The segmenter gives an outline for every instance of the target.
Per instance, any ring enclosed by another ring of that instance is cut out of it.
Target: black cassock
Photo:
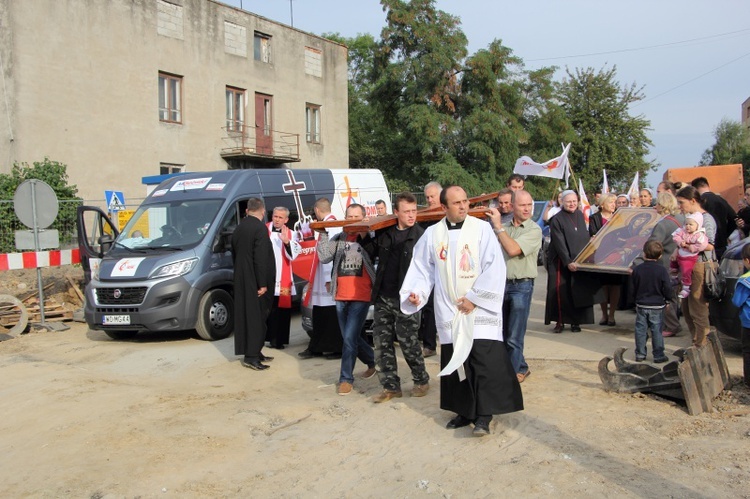
[[[247,216],[237,225],[232,237],[232,253],[234,264],[234,321],[235,355],[243,355],[249,359],[259,359],[266,333],[266,320],[273,300],[276,269],[272,246],[266,225],[253,216]],[[260,287],[266,287],[267,291],[262,297],[258,297],[257,292]]]
[[[548,280],[545,313],[545,325],[554,322],[573,324],[590,324],[594,322],[593,310],[594,294],[600,285],[596,276],[586,272],[571,272],[567,267],[590,240],[583,213],[577,210],[572,213],[563,210],[552,217],[550,221],[550,244],[548,256]]]

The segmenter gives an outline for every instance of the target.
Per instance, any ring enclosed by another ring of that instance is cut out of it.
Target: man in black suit
[[[716,258],[720,259],[726,249],[729,235],[736,229],[736,220],[737,216],[735,211],[724,198],[710,191],[710,187],[708,181],[705,177],[698,177],[691,182],[691,185],[701,194],[702,206],[715,220],[717,225],[714,245],[715,249]]]
[[[232,253],[234,265],[234,319],[235,355],[243,355],[242,366],[255,370],[264,370],[270,367],[260,361],[269,361],[274,358],[264,356],[261,351],[266,335],[266,319],[269,314],[274,295],[273,290],[276,272],[273,249],[266,226],[262,221],[265,211],[263,199],[251,198],[247,201],[246,215],[235,229],[232,238]]]

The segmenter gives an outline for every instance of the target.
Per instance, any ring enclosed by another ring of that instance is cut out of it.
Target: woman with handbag
[[[677,201],[683,214],[701,213],[703,217],[703,224],[709,244],[701,254],[693,269],[691,286],[687,298],[683,300],[682,308],[688,328],[692,336],[693,346],[702,346],[706,344],[709,330],[709,311],[708,300],[704,288],[706,266],[716,265],[713,251],[716,232],[716,223],[714,219],[701,205],[701,195],[694,187],[688,186],[679,190],[677,194]]]

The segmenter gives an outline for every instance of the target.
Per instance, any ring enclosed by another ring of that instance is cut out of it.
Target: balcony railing
[[[262,127],[251,127],[245,126],[239,129],[231,127],[222,127],[224,135],[222,139],[224,146],[221,150],[221,156],[226,159],[250,159],[261,162],[271,163],[300,162],[299,141],[299,134],[295,134],[267,129]]]

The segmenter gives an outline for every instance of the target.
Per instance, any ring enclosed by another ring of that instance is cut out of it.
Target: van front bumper
[[[85,319],[90,329],[106,331],[128,331],[145,332],[189,330],[194,328],[196,323],[198,303],[191,303],[196,294],[191,292],[191,285],[183,276],[158,281],[109,283],[92,280],[86,288],[86,302],[84,310]]]

